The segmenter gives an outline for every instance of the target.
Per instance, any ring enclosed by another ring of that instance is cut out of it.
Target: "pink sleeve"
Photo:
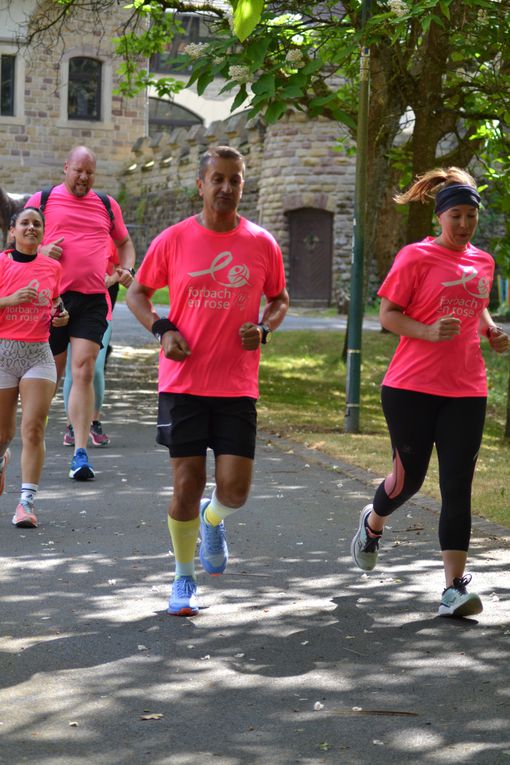
[[[377,293],[379,297],[384,297],[394,303],[404,308],[409,304],[415,289],[417,272],[416,260],[412,246],[407,246],[398,253],[390,270]]]
[[[109,198],[114,217],[113,226],[111,232],[111,236],[113,240],[119,242],[124,240],[128,235],[128,231],[125,224],[120,206],[114,198],[110,197]]]
[[[55,274],[55,284],[52,297],[55,299],[59,297],[61,293],[60,289],[61,281],[62,268],[61,268],[60,264],[57,263],[58,267]]]
[[[38,208],[40,207],[41,195],[41,191],[38,191],[30,197],[26,203],[25,203],[24,207],[34,207]]]
[[[269,257],[269,265],[268,272],[264,288],[264,294],[269,299],[280,294],[285,287],[285,273],[281,251],[275,240],[269,239],[270,248]]]
[[[139,269],[137,270],[136,278],[139,283],[151,289],[160,289],[169,286],[168,260],[171,244],[168,240],[169,236],[165,231],[160,234],[152,241]]]

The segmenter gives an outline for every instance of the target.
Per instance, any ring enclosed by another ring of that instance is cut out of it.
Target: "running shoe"
[[[25,501],[20,501],[16,508],[15,513],[12,520],[12,524],[19,528],[37,528],[37,519],[34,510],[33,505]]]
[[[0,495],[3,494],[5,488],[6,478],[7,466],[10,460],[10,450],[6,449],[3,459],[3,463],[2,470],[0,473]]]
[[[361,512],[359,526],[351,544],[351,554],[356,565],[362,570],[369,571],[375,568],[377,562],[380,537],[369,537],[366,526],[367,520],[373,508],[372,503],[364,507]]]
[[[86,450],[82,448],[79,448],[73,457],[69,472],[69,478],[80,481],[84,481],[94,479],[95,474],[89,462]]]
[[[177,616],[195,616],[200,612],[196,595],[197,589],[197,584],[195,580],[192,576],[180,576],[174,580],[168,606],[167,612],[172,615]]]
[[[225,570],[228,562],[228,549],[226,538],[225,526],[223,521],[217,526],[213,526],[207,523],[204,517],[205,510],[210,503],[210,499],[202,499],[200,505],[200,535],[201,539],[200,550],[200,559],[204,569],[207,573],[214,576],[222,574]]]
[[[74,447],[75,443],[75,439],[73,426],[69,423],[66,427],[63,439],[63,445],[65,446]]]
[[[110,443],[110,439],[103,431],[101,422],[97,420],[94,420],[91,425],[90,432],[90,436],[92,440],[92,444],[96,447],[107,447]]]
[[[472,578],[471,574],[467,574],[460,578],[454,578],[452,585],[443,591],[440,605],[438,611],[438,615],[443,616],[464,617],[478,614],[483,611],[483,605],[479,596],[475,593],[468,593],[466,588]]]

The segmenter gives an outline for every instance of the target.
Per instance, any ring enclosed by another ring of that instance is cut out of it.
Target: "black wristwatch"
[[[128,271],[133,278],[135,277],[136,272],[134,268],[130,268],[124,267],[123,268],[124,271]]]
[[[270,342],[271,340],[272,332],[271,328],[267,325],[263,323],[259,323],[258,326],[261,328],[262,332],[261,344],[266,344]]]

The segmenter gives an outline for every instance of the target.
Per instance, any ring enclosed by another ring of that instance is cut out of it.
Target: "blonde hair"
[[[397,193],[392,199],[399,204],[406,204],[410,202],[417,201],[425,203],[434,198],[438,191],[451,185],[455,184],[459,184],[471,186],[476,190],[477,184],[473,177],[466,170],[453,166],[446,168],[435,168],[417,177],[408,190],[402,193]]]

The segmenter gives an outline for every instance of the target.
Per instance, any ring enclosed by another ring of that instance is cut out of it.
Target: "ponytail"
[[[460,168],[452,166],[447,168],[435,168],[417,177],[408,190],[402,193],[397,193],[393,198],[396,203],[401,204],[418,201],[424,204],[434,198],[437,192],[446,187],[454,184],[458,184],[470,186],[476,189],[476,182],[472,176],[466,171]]]

